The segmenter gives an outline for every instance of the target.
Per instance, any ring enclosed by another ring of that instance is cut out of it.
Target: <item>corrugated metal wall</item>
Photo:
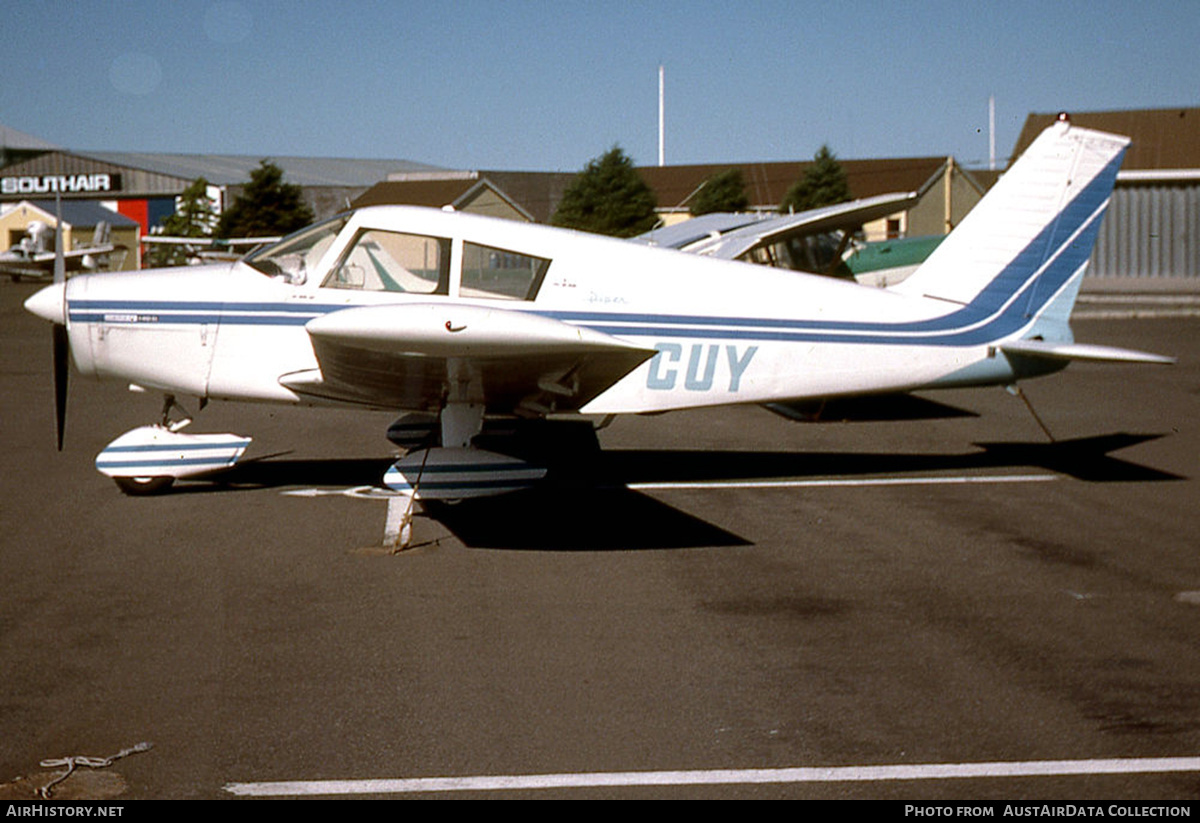
[[[1172,185],[1137,185],[1117,187],[1104,220],[1088,272],[1088,276],[1200,278],[1200,185],[1176,183]]]

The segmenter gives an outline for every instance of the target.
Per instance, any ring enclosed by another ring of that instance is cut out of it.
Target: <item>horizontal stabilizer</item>
[[[1141,351],[1100,345],[1055,342],[1039,340],[1020,340],[1003,344],[999,347],[1006,354],[1047,359],[1068,361],[1073,360],[1103,362],[1117,362],[1171,365],[1176,362],[1176,358]]]

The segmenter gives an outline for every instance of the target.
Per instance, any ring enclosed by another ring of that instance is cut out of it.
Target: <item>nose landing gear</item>
[[[139,496],[162,493],[171,487],[176,479],[201,476],[231,468],[237,463],[251,442],[251,438],[230,434],[184,434],[179,431],[192,421],[172,394],[164,398],[162,419],[159,424],[140,427],[127,432],[110,443],[96,458],[96,470],[110,477],[125,494]],[[186,416],[172,422],[170,416],[175,408]]]

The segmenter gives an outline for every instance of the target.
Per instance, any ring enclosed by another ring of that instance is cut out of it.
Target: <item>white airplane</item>
[[[565,413],[605,416],[746,403],[777,408],[823,399],[964,386],[1005,385],[1058,370],[1071,360],[1170,363],[1170,357],[1074,342],[1068,320],[1129,139],[1072,126],[1065,115],[1046,131],[918,270],[902,284],[887,290],[547,227],[414,207],[370,207],[317,224],[231,264],[65,278],[29,297],[26,308],[54,324],[59,444],[62,437],[68,345],[78,371],[164,394],[163,422],[124,434],[99,454],[96,467],[130,493],[157,491],[173,481],[231,467],[250,441],[233,434],[187,435],[167,418],[177,396],[299,405],[346,404],[408,412],[389,432],[396,443],[427,442],[394,463],[383,484],[419,500],[491,495],[534,485],[545,469],[474,445],[486,418],[537,417]]]
[[[0,253],[0,274],[7,275],[16,283],[23,278],[40,279],[52,277],[55,260],[55,255],[50,238],[58,236],[56,230],[43,221],[32,221],[26,230],[25,236],[13,247]],[[66,272],[105,270],[113,264],[112,256],[124,260],[125,247],[110,243],[110,224],[101,221],[95,228],[91,242],[63,253]]]

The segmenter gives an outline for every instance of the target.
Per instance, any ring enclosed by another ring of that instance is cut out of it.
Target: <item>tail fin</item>
[[[1096,238],[1129,138],[1071,126],[1064,114],[1056,123],[1046,129],[917,271],[895,289],[905,293],[927,296],[967,306],[985,316],[1003,311],[1007,316],[1020,315],[1046,329],[1048,339],[1069,339],[1067,321]]]
[[[109,242],[111,231],[111,224],[107,221],[99,221],[95,227],[92,240],[92,246],[98,246],[103,245]]]

